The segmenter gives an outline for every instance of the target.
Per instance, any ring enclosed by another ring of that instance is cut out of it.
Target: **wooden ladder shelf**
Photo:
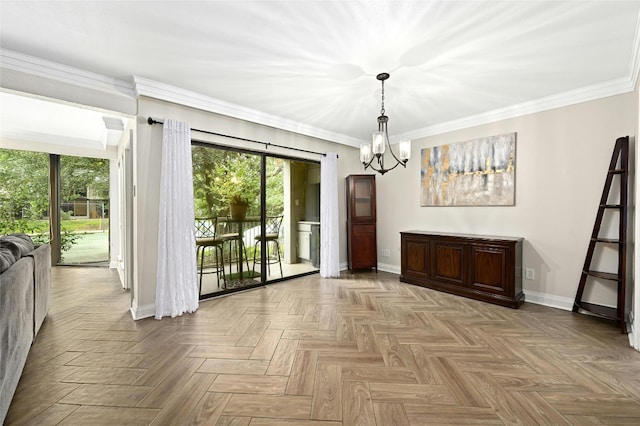
[[[628,164],[629,136],[617,138],[594,225],[573,307],[573,312],[586,311],[596,316],[616,321],[619,325],[621,332],[626,334],[625,309],[626,278],[627,200]],[[615,308],[582,301],[585,287],[593,279],[608,281],[617,285],[617,304]],[[591,264],[597,244],[604,244],[616,247],[618,252],[618,258],[617,273],[604,272],[591,269]],[[603,219],[606,211],[619,211],[618,238],[606,238],[600,237],[600,231]],[[615,176],[619,176],[619,201],[615,204],[609,204],[609,198],[613,181]]]

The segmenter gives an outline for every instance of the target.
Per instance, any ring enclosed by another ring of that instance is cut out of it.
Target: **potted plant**
[[[246,216],[249,205],[250,204],[248,199],[244,197],[240,194],[235,194],[230,197],[230,214],[232,219],[237,220],[243,220]]]

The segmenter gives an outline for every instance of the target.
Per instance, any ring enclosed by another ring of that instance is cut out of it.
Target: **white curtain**
[[[165,316],[173,317],[197,311],[199,301],[195,249],[193,187],[190,128],[188,123],[165,119],[163,130],[159,216],[157,277],[155,318],[160,319]]]
[[[327,153],[321,160],[320,211],[320,219],[321,225],[320,238],[321,242],[320,253],[320,275],[323,277],[339,277],[340,273],[339,260],[339,228],[338,187],[338,172],[337,161],[338,157],[336,153]]]

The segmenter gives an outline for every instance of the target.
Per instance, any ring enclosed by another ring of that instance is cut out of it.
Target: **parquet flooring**
[[[339,279],[324,279],[315,275],[201,303],[197,313],[172,319],[132,321],[129,311],[130,294],[121,289],[114,271],[96,268],[53,268],[53,300],[50,313],[33,346],[5,424],[62,425],[124,424],[129,425],[201,424],[210,425],[376,425],[513,424],[586,425],[640,424],[640,354],[629,347],[627,339],[611,324],[582,315],[526,303],[517,311],[401,283],[396,275],[385,273],[345,274]]]

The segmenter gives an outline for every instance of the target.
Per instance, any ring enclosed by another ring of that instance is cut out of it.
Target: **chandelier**
[[[365,170],[370,168],[383,175],[387,172],[394,169],[399,165],[401,165],[406,168],[406,163],[410,157],[411,147],[411,140],[398,142],[399,155],[396,156],[391,147],[389,140],[387,126],[388,118],[385,114],[384,101],[384,82],[391,76],[387,73],[379,73],[376,78],[382,83],[382,100],[380,116],[377,118],[378,126],[378,131],[373,132],[372,139],[372,144],[360,144],[360,160],[363,164]],[[384,163],[384,154],[387,147],[396,163],[390,168],[385,168]]]

